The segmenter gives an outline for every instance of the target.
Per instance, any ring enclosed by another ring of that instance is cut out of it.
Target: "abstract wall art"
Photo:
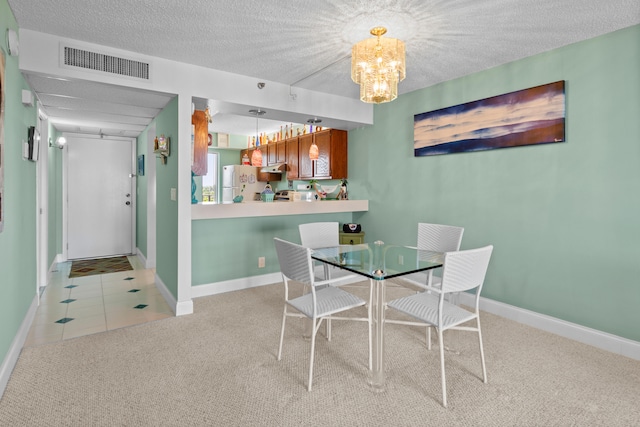
[[[543,85],[428,112],[414,115],[414,153],[415,157],[478,151],[538,144],[556,143],[565,141],[565,81],[560,81]]]

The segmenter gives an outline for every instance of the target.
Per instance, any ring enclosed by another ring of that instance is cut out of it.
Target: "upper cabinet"
[[[299,136],[299,158],[298,169],[300,179],[340,179],[347,178],[348,174],[348,159],[347,132],[342,130],[330,129],[309,134]],[[311,161],[309,157],[309,150],[313,142],[318,146],[319,155],[318,160]]]
[[[257,176],[257,180],[261,182],[268,182],[281,181],[283,174],[277,173],[262,172],[258,169]],[[268,161],[269,145],[264,145],[259,148],[262,154],[262,161],[261,165],[263,167],[268,165]],[[250,160],[251,160],[253,153],[256,149],[255,147],[251,148],[240,150],[240,160],[239,164],[242,164],[242,158],[245,153]],[[274,146],[277,144],[273,144]]]
[[[285,140],[275,143],[271,143],[267,145],[267,154],[268,152],[267,161],[267,165],[270,166],[287,162],[286,149],[287,145]]]
[[[262,155],[262,166],[269,166],[286,162],[287,180],[332,179],[342,179],[348,177],[348,160],[347,156],[348,148],[346,131],[334,129],[330,129],[297,136],[261,147]],[[318,160],[312,161],[309,157],[309,150],[313,142],[318,146],[319,156]],[[275,174],[262,174],[257,178],[261,181],[277,181],[283,178]],[[250,159],[254,148],[241,150],[240,159],[245,152]]]
[[[193,146],[192,170],[195,175],[202,176],[207,174],[207,163],[208,141],[208,123],[204,111],[196,110],[192,116]]]
[[[299,137],[295,137],[291,138],[284,141],[286,145],[286,159],[287,179],[290,180],[299,179],[299,161],[298,157],[299,153]]]

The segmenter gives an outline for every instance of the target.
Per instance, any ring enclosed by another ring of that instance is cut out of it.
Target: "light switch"
[[[33,96],[32,92],[28,90],[22,90],[22,101],[23,105],[30,107],[32,107],[34,103]]]
[[[170,191],[170,196],[172,201],[176,201],[177,199],[177,192],[176,188],[171,188]]]

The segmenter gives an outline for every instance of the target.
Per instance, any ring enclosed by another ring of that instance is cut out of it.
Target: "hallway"
[[[155,269],[145,269],[137,256],[127,256],[134,270],[105,274],[73,278],[68,277],[72,262],[59,263],[53,273],[49,284],[41,296],[41,301],[24,346],[34,346],[120,328],[174,316],[172,311],[154,284]]]

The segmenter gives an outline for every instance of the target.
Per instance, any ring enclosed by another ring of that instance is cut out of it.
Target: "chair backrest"
[[[494,246],[490,245],[481,248],[468,250],[445,253],[442,280],[442,293],[459,292],[477,288],[476,296],[479,296],[483,285],[490,258]]]
[[[446,252],[459,251],[464,230],[464,228],[455,226],[424,223],[418,223],[418,229],[417,248],[437,252]]]
[[[339,244],[339,226],[338,222],[317,222],[313,223],[299,224],[299,230],[302,246],[313,249],[338,246]]]
[[[283,275],[287,279],[292,280],[313,286],[314,282],[314,278],[312,268],[311,249],[278,238],[274,238],[275,245],[281,271]]]

